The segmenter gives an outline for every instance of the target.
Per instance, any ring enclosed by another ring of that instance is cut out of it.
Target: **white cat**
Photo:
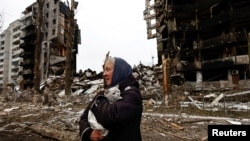
[[[108,99],[111,104],[112,104],[118,100],[123,98],[120,96],[120,91],[118,87],[118,85],[113,87],[112,87],[108,89],[105,89],[104,92],[104,96]]]
[[[118,87],[118,85],[113,87],[112,87],[108,89],[105,89],[104,92],[104,96],[109,100],[110,104],[112,104],[118,100],[123,98],[120,95],[120,91]],[[92,129],[97,129],[102,130],[103,134],[103,136],[106,136],[108,134],[109,130],[105,129],[100,123],[98,123],[92,111],[90,109],[88,115],[88,120]]]

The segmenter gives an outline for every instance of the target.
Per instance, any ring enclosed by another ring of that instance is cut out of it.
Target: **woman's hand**
[[[96,130],[94,129],[90,135],[90,137],[91,141],[100,141],[104,139],[104,137],[101,130]]]

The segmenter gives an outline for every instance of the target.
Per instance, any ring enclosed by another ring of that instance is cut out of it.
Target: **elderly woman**
[[[104,82],[104,90],[97,94],[93,101],[92,101],[84,111],[85,112],[81,115],[79,124],[81,140],[84,141],[141,141],[141,133],[140,128],[142,112],[142,101],[141,94],[139,90],[139,84],[132,74],[132,69],[130,65],[123,59],[118,57],[106,57],[104,64],[103,72]],[[109,131],[107,135],[103,135],[103,130],[91,128],[88,118],[88,114],[90,110],[91,110],[96,118],[97,122],[101,124],[103,127]],[[105,91],[110,89],[112,92],[114,87],[118,87],[116,88],[119,89],[121,99],[120,97],[117,101],[111,103],[105,95]]]

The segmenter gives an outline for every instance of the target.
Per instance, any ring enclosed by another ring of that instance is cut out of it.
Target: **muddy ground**
[[[72,102],[74,103],[66,103],[59,105],[54,105],[34,104],[31,102],[0,102],[0,141],[73,141],[79,141],[78,124],[79,116],[87,104]],[[195,108],[184,109],[170,106],[168,107],[160,105],[144,105],[144,110],[142,119],[141,130],[143,141],[198,141],[207,140],[207,125],[212,124],[231,124],[230,121],[236,121],[242,124],[249,124],[245,121],[242,120],[246,118],[249,119],[249,113],[233,113],[228,112],[226,115],[223,111],[222,114],[214,112],[200,111]],[[77,102],[77,99],[72,100]]]

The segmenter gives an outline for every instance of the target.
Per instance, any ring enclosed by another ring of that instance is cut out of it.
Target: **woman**
[[[81,140],[84,141],[137,141],[141,141],[141,133],[140,128],[142,112],[142,99],[141,94],[139,88],[139,84],[132,74],[132,68],[124,59],[116,57],[108,57],[105,59],[104,66],[103,74],[104,80],[104,90],[97,94],[93,101],[92,101],[84,111],[85,112],[81,115],[79,124],[80,130]],[[104,91],[117,85],[120,92],[121,98],[115,102],[111,104],[108,99],[104,95]],[[102,130],[92,129],[88,121],[88,113],[90,109],[95,116],[97,121],[106,129],[109,131],[107,135],[103,136]]]

